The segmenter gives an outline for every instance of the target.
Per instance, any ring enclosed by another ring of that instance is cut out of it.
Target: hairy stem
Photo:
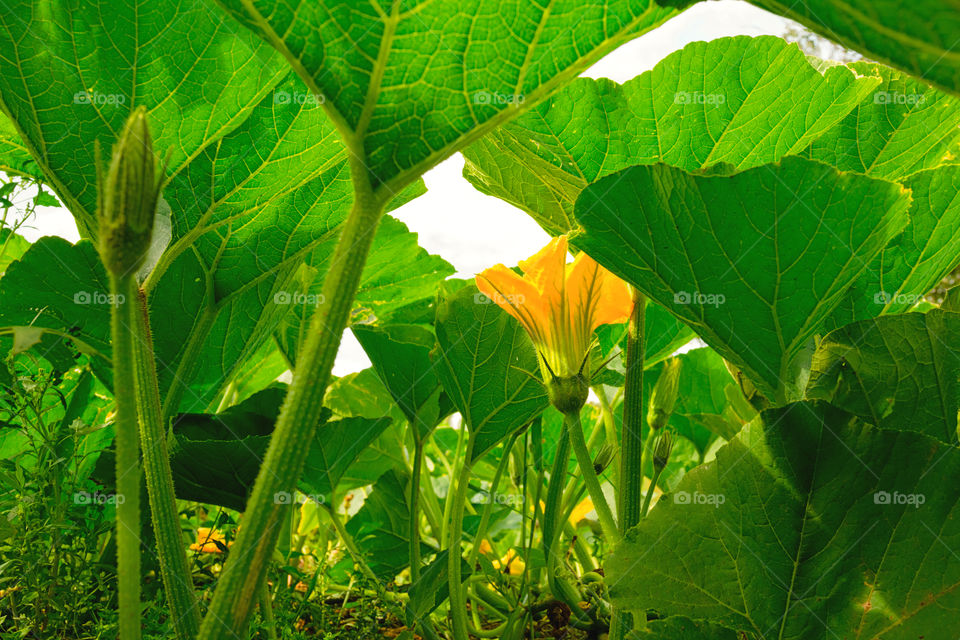
[[[281,491],[292,492],[300,475],[323,408],[323,400],[330,374],[349,315],[375,231],[383,213],[384,199],[373,194],[363,162],[353,154],[351,158],[351,173],[355,188],[353,208],[344,226],[322,289],[323,301],[312,315],[304,343],[298,355],[296,369],[243,517],[244,522],[219,582],[208,612],[202,623],[198,640],[214,640],[225,637],[244,637],[247,623],[279,532],[282,509],[274,495]]]
[[[628,325],[626,376],[624,387],[623,420],[621,439],[620,479],[617,507],[620,529],[623,535],[640,521],[643,496],[642,484],[643,476],[642,466],[643,452],[642,425],[643,417],[643,374],[645,363],[645,324],[646,296],[633,288],[634,307]],[[614,606],[611,622],[610,640],[623,640],[632,628],[632,615]]]
[[[453,495],[448,528],[448,550],[449,600],[453,640],[469,640],[466,606],[466,590],[463,584],[461,571],[462,553],[461,543],[464,512],[472,466],[470,460],[474,443],[472,434],[468,439],[466,450],[457,480],[455,494]]]
[[[579,411],[564,414],[564,422],[578,465],[589,495],[596,511],[605,537],[609,544],[619,541],[620,535],[611,510],[604,495],[598,478],[584,437]]]
[[[473,567],[476,561],[482,541],[486,538],[487,531],[492,515],[492,509],[494,505],[496,493],[503,475],[509,463],[510,450],[516,439],[517,435],[515,432],[508,440],[503,450],[503,454],[492,479],[487,501],[483,509],[480,522],[478,527],[473,546],[468,556],[468,566]]]
[[[161,417],[161,409],[149,316],[145,295],[138,289],[137,306],[135,313],[137,338],[134,351],[137,406],[140,420],[140,435],[144,469],[151,513],[157,544],[162,579],[176,637],[182,640],[192,640],[199,630],[200,618],[182,537],[166,438],[166,424]]]
[[[139,443],[137,424],[137,398],[135,390],[134,338],[133,334],[135,298],[133,275],[118,275],[110,273],[110,286],[115,301],[111,308],[111,335],[113,351],[114,396],[116,405],[115,432],[116,482],[116,522],[119,622],[119,640],[140,640],[140,488]]]
[[[424,446],[421,438],[415,436],[415,445],[411,477],[410,481],[409,502],[409,556],[411,580],[414,584],[420,577],[421,564],[420,543],[420,482],[424,453]]]

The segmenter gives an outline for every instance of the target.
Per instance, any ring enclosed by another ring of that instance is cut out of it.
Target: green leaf
[[[384,216],[377,230],[363,273],[353,307],[353,324],[389,323],[393,315],[412,304],[434,299],[439,283],[455,272],[454,267],[441,257],[429,253],[417,244],[417,234],[409,231],[405,224],[390,216]],[[292,303],[283,319],[277,333],[279,343],[290,361],[294,362],[298,348],[308,327],[310,316],[322,293],[323,277],[329,267],[332,251],[324,253],[322,260],[301,271],[295,284],[285,294]]]
[[[780,160],[785,155],[798,153],[845,118],[861,101],[870,98],[880,79],[860,76],[841,65],[818,71],[797,47],[776,37],[738,37],[693,43],[671,54],[652,69],[622,85],[607,80],[578,79],[552,98],[466,148],[464,176],[479,190],[507,201],[527,212],[553,236],[575,229],[574,202],[586,186],[604,176],[633,165],[662,162],[691,171],[722,162],[744,169]]]
[[[906,223],[910,196],[897,185],[855,174],[843,174],[824,164],[789,156],[782,161],[728,176],[695,175],[664,165],[633,167],[604,178],[587,188],[577,202],[576,217],[586,231],[572,241],[602,264],[686,321],[720,355],[737,365],[769,399],[780,403],[800,396],[806,345],[864,268]]]
[[[0,55],[7,71],[0,80],[3,111],[10,117],[22,142],[42,169],[45,179],[75,217],[82,236],[95,236],[96,181],[94,140],[99,140],[105,157],[131,108],[142,105],[148,107],[154,146],[161,155],[170,150],[169,174],[175,175],[200,152],[242,122],[246,114],[288,73],[281,57],[250,34],[237,30],[227,17],[200,4],[189,5],[163,0],[142,7],[132,3],[70,1],[39,6],[25,0],[16,0],[7,4],[4,28],[0,30]]]
[[[568,0],[541,6],[520,0],[483,0],[469,4],[447,0],[422,3],[358,3],[347,0],[307,4],[292,4],[276,0],[220,0],[227,10],[283,53],[324,105],[343,134],[364,158],[374,187],[383,184],[392,192],[466,144],[543,98],[616,46],[660,24],[678,12],[651,0],[611,0],[589,4]]]
[[[432,356],[445,391],[461,414],[474,439],[471,461],[478,459],[511,433],[524,426],[540,414],[548,404],[545,388],[541,382],[536,352],[529,338],[518,322],[478,292],[471,284],[440,303],[436,323],[437,349]]]
[[[727,409],[729,405],[728,394],[732,391],[739,393],[736,383],[724,364],[722,359],[713,349],[701,348],[692,350],[678,356],[681,363],[677,400],[669,422],[671,426],[694,443],[701,454],[707,451],[716,434],[728,439],[742,427],[741,419]]]
[[[957,416],[960,397],[960,314],[935,310],[927,312],[885,316],[852,324],[833,331],[822,339],[813,358],[806,394],[808,398],[828,401],[880,427],[916,431],[953,444],[958,443]]]
[[[0,112],[0,170],[10,176],[15,175],[38,180],[42,178],[42,174],[16,130],[11,120],[4,114]]]
[[[406,608],[406,624],[412,628],[416,622],[424,619],[445,601],[449,598],[448,559],[449,549],[444,549],[437,554],[434,560],[422,569],[420,579],[412,584],[408,592],[409,598]],[[461,559],[461,574],[465,580],[472,572],[465,559]]]
[[[371,570],[381,579],[393,580],[398,572],[408,564],[409,534],[409,507],[407,498],[409,478],[401,471],[394,469],[387,472],[377,480],[372,492],[366,498],[362,507],[347,523],[346,529],[355,540]],[[423,553],[429,553],[435,551],[426,544],[422,544]]]
[[[960,4],[955,0],[918,0],[908,3],[895,0],[878,0],[868,3],[851,0],[809,0],[799,3],[782,0],[750,0],[753,4],[801,23],[833,41],[862,53],[871,59],[883,61],[956,94],[960,94],[960,53],[956,48],[957,35],[960,31]]]
[[[93,357],[93,366],[102,368],[109,364],[112,351],[110,340],[110,303],[112,299],[108,278],[94,246],[87,240],[74,245],[56,236],[46,236],[31,244],[20,260],[12,263],[0,281],[0,327],[32,326],[62,337],[72,337],[81,350]]]
[[[30,243],[24,238],[10,229],[6,228],[0,228],[0,277],[1,279],[11,263],[21,258],[30,247]]]
[[[181,414],[174,422],[171,443],[171,465],[179,498],[219,505],[242,511],[261,465],[286,391],[286,387],[274,386],[255,394],[243,402],[217,414]],[[354,470],[366,448],[390,426],[391,418],[346,417],[327,421],[318,426],[298,488],[316,500],[323,502],[333,501],[338,491],[358,487]],[[365,476],[359,485],[374,481],[378,476]],[[277,499],[292,502],[293,496],[284,496]]]
[[[920,172],[907,177],[903,182],[904,187],[912,191],[912,200],[907,227],[873,261],[844,296],[842,303],[827,322],[825,327],[832,329],[857,321],[875,317],[885,313],[901,313],[909,310],[956,266],[960,248],[960,164]]]
[[[689,327],[659,304],[648,300],[646,308],[644,339],[645,344],[644,367],[649,369],[669,357],[681,347],[692,341],[696,336]],[[603,325],[596,332],[604,358],[608,357],[618,349],[622,355],[621,359],[625,364],[627,329],[627,324]]]
[[[882,77],[882,83],[842,120],[811,143],[802,155],[833,165],[844,171],[854,171],[878,178],[899,180],[915,172],[936,167],[956,155],[960,131],[958,115],[960,99],[937,90],[921,81],[885,66],[859,61],[849,66],[860,74]]]
[[[960,605],[960,566],[952,550],[960,539],[960,506],[942,481],[960,472],[960,450],[916,433],[876,429],[827,404],[798,403],[765,412],[717,453],[716,460],[689,472],[674,493],[665,495],[604,564],[613,602],[629,609],[655,609],[662,615],[682,615],[785,640],[833,637],[880,640],[942,637]]]
[[[743,637],[736,632],[710,623],[691,620],[683,617],[675,616],[666,619],[649,621],[645,629],[633,633],[630,640],[739,640]]]
[[[411,425],[415,426],[421,439],[427,437],[443,417],[440,400],[442,388],[429,354],[436,342],[434,333],[418,325],[390,325],[380,328],[353,326],[353,333],[370,359],[376,372]]]

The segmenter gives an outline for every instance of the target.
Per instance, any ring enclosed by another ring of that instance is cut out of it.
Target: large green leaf
[[[6,69],[0,80],[1,105],[49,182],[77,220],[82,235],[95,235],[96,181],[94,140],[99,140],[106,153],[133,106],[147,105],[156,148],[161,155],[170,152],[170,172],[175,175],[201,151],[236,126],[288,72],[280,56],[251,35],[237,30],[228,18],[202,4],[186,4],[163,0],[142,5],[130,2],[68,0],[64,2],[36,2],[16,0],[6,3],[0,21],[0,56]]]
[[[943,637],[955,620],[960,601],[960,568],[954,549],[960,539],[960,504],[945,479],[960,473],[960,451],[920,434],[876,429],[827,404],[798,403],[764,413],[717,453],[716,460],[689,472],[674,494],[666,494],[604,564],[613,601],[630,609],[655,609],[663,615],[682,615],[749,631],[758,637],[791,640],[832,638],[900,640]]]
[[[433,355],[439,377],[447,394],[462,415],[474,441],[471,459],[476,460],[510,434],[530,422],[545,409],[548,403],[545,389],[541,381],[536,352],[528,336],[520,324],[470,285],[440,303],[436,321],[437,348]]]
[[[286,391],[286,387],[272,387],[255,394],[243,402],[217,414],[180,414],[173,425],[170,458],[178,497],[243,510],[263,460]],[[350,481],[351,469],[357,463],[365,449],[389,427],[391,418],[345,417],[328,421],[318,426],[298,488],[316,500],[324,502],[333,501],[338,489],[355,488],[356,484]],[[278,496],[278,500],[293,502],[293,496]],[[371,483],[375,477],[365,479]]]
[[[288,292],[293,277],[304,260],[319,264],[328,260],[353,197],[344,147],[323,110],[278,53],[216,10],[162,1],[145,10],[104,1],[53,7],[24,2],[18,10],[31,26],[20,39],[15,23],[0,35],[0,56],[17,69],[0,81],[4,108],[49,181],[76,218],[82,235],[95,235],[95,141],[101,142],[105,155],[131,107],[146,105],[157,154],[169,157],[164,196],[170,207],[169,221],[161,214],[158,229],[169,229],[169,245],[143,284],[149,298],[160,387],[166,415],[187,411],[209,411],[230,382],[263,347],[290,306],[271,303]],[[423,191],[422,183],[414,183],[390,203],[394,207]],[[184,50],[183,41],[199,43]]]
[[[655,27],[678,12],[675,7],[689,2],[658,3],[653,0],[610,0],[587,4],[573,0],[561,0],[542,6],[520,0],[479,0],[469,3],[446,0],[410,3],[334,1],[321,3],[292,3],[285,0],[220,0],[227,10],[283,53],[327,109],[343,134],[364,158],[374,187],[383,184],[392,192],[450,154],[547,95],[617,45]]]
[[[957,443],[957,417],[960,388],[960,314],[935,310],[924,313],[885,316],[852,324],[833,331],[822,339],[813,358],[806,394],[808,398],[826,400],[878,426],[920,432],[950,443]]]
[[[824,36],[844,46],[862,52],[870,58],[887,62],[924,80],[943,87],[956,94],[960,94],[960,53],[957,49],[957,39],[960,32],[960,3],[956,0],[917,0],[910,2],[899,0],[874,0],[870,2],[859,2],[855,0],[806,0],[802,2],[783,0],[749,0],[754,4],[804,24]]]
[[[578,79],[555,96],[466,148],[465,177],[481,191],[506,200],[527,212],[553,236],[577,227],[573,216],[574,202],[588,183],[629,166],[662,162],[692,171],[721,161],[742,169],[780,160],[785,155],[798,153],[838,124],[862,101],[871,99],[880,80],[868,68],[862,77],[842,66],[830,66],[819,72],[796,46],[774,37],[736,37],[693,43],[670,55],[652,69],[622,85],[606,80]]]
[[[956,156],[960,137],[960,100],[894,69],[873,63],[857,62],[850,65],[857,73],[881,77],[882,83],[843,119],[811,143],[803,155],[825,162],[845,171],[854,171],[879,178],[898,180],[918,171],[933,168]]]
[[[843,301],[825,325],[829,329],[888,313],[905,312],[916,304],[957,265],[960,254],[960,165],[949,165],[916,173],[903,180],[903,185],[912,191],[912,202],[907,226],[869,265],[845,295]]]
[[[612,271],[688,322],[706,342],[741,369],[770,400],[781,401],[799,398],[802,388],[803,353],[829,313],[839,304],[842,293],[906,222],[910,196],[897,185],[856,174],[844,174],[824,164],[788,156],[780,162],[728,176],[691,174],[665,165],[633,167],[607,177],[588,187],[576,203],[576,217],[586,231],[573,242]]]

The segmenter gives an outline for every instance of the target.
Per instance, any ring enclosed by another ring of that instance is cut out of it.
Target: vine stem
[[[646,296],[632,288],[634,305],[628,325],[626,365],[623,406],[623,421],[621,437],[620,481],[617,506],[621,534],[625,534],[642,519],[643,479],[642,463],[643,455],[642,423],[643,419],[643,375],[645,364],[645,328]],[[624,640],[633,626],[633,617],[626,611],[614,606],[611,618],[610,640]]]
[[[502,477],[509,463],[511,449],[517,437],[516,432],[508,438],[503,450],[503,454],[492,479],[487,501],[483,509],[473,546],[468,555],[467,564],[472,567],[475,563],[482,543],[486,536],[492,514],[492,510]]]
[[[466,449],[457,479],[456,490],[452,502],[448,532],[448,556],[449,600],[453,640],[469,640],[469,636],[466,606],[466,590],[463,584],[461,571],[462,553],[461,543],[464,513],[469,481],[472,469],[471,458],[475,440],[471,433],[467,441]],[[466,425],[462,425],[461,429],[466,429]]]
[[[279,533],[282,509],[274,494],[294,491],[322,413],[323,400],[330,374],[349,315],[375,231],[383,213],[385,197],[377,195],[371,187],[367,171],[360,157],[354,153],[350,154],[351,174],[354,185],[354,204],[342,231],[323,285],[321,303],[313,313],[305,340],[298,355],[296,369],[243,517],[243,524],[200,630],[198,640],[215,640],[226,637],[244,637],[247,624]]]
[[[597,513],[604,536],[611,544],[619,541],[620,534],[611,510],[604,495],[585,441],[579,411],[572,411],[564,415],[564,422],[578,465],[592,502]]]
[[[168,451],[165,423],[161,417],[161,407],[146,296],[142,289],[137,288],[136,329],[137,338],[134,350],[137,408],[140,421],[140,436],[143,462],[152,520],[156,537],[162,579],[176,637],[182,640],[192,640],[199,630],[200,618],[182,536]]]
[[[420,515],[419,511],[420,495],[420,483],[424,453],[424,445],[419,434],[414,433],[415,443],[412,470],[410,481],[409,504],[409,555],[411,582],[414,583],[419,580],[421,567],[420,540]],[[412,429],[416,429],[416,425],[411,425]]]
[[[139,443],[137,427],[137,400],[134,388],[134,344],[132,328],[135,289],[133,275],[117,275],[110,271],[110,284],[114,302],[111,308],[111,335],[113,350],[114,395],[116,407],[115,430],[116,494],[118,498],[116,505],[119,639],[124,640],[140,640],[140,488]]]

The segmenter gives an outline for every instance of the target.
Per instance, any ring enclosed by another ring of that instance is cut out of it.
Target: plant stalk
[[[448,529],[448,550],[449,601],[453,640],[469,640],[466,606],[466,590],[463,583],[461,570],[462,554],[461,544],[464,512],[472,466],[470,461],[474,444],[474,438],[472,434],[468,438],[466,449],[457,479],[456,491],[453,496]],[[466,429],[466,424],[460,428]]]
[[[589,452],[584,437],[579,411],[564,414],[564,423],[581,473],[600,523],[604,536],[610,544],[616,543],[621,537],[611,510],[604,495]]]
[[[632,288],[634,305],[628,325],[626,368],[626,375],[624,387],[618,503],[618,513],[620,532],[625,535],[628,530],[640,522],[643,497],[642,481],[643,477],[642,465],[643,453],[642,425],[644,420],[643,403],[643,375],[645,364],[645,324],[646,296]],[[624,640],[633,627],[633,617],[627,612],[615,606],[611,618],[610,640]]]
[[[366,168],[356,155],[351,155],[351,174],[354,185],[354,204],[341,233],[322,291],[322,302],[312,315],[306,338],[297,358],[297,366],[267,451],[243,517],[244,522],[200,630],[199,640],[217,640],[224,637],[244,637],[247,624],[279,533],[283,510],[274,495],[281,491],[292,492],[304,466],[310,443],[321,418],[324,397],[330,374],[349,315],[375,231],[383,213],[384,199],[375,194],[370,184]]]
[[[134,382],[135,370],[134,358],[133,315],[135,288],[133,275],[120,275],[110,272],[110,284],[114,302],[111,308],[111,336],[113,352],[114,395],[116,407],[115,430],[116,494],[116,523],[119,621],[119,640],[139,640],[141,635],[140,612],[141,577],[140,572],[140,488],[139,443],[137,423],[137,399]]]
[[[409,556],[411,580],[414,584],[419,579],[421,570],[420,537],[420,482],[424,453],[424,446],[420,437],[415,435],[414,456],[410,481],[409,506]]]
[[[147,303],[144,292],[138,288],[135,328],[137,332],[134,354],[136,370],[135,384],[140,425],[141,449],[152,520],[157,542],[159,561],[164,588],[176,636],[181,640],[192,640],[199,630],[200,618],[182,536],[167,445],[166,426],[161,417],[161,407]]]

